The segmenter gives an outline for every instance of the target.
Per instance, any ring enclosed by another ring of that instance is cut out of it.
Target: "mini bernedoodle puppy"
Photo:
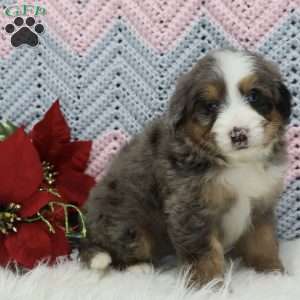
[[[291,112],[291,97],[276,67],[258,55],[244,51],[226,49],[213,51],[201,59],[190,72],[180,79],[166,114],[149,125],[142,134],[137,135],[123,148],[112,164],[107,174],[93,190],[86,205],[86,218],[88,229],[88,236],[81,246],[81,260],[93,268],[105,268],[107,264],[120,269],[144,262],[155,263],[166,255],[174,253],[183,266],[187,266],[190,271],[190,284],[199,286],[223,275],[225,254],[242,258],[245,264],[259,271],[284,271],[278,255],[278,244],[275,231],[274,210],[283,187],[283,179],[286,167],[286,149],[284,141],[285,128]]]

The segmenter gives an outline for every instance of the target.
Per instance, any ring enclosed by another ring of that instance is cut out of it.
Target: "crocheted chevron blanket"
[[[72,129],[74,138],[93,139],[93,148],[88,172],[100,180],[112,159],[123,145],[134,134],[142,130],[145,123],[159,115],[165,110],[168,99],[174,90],[176,79],[190,68],[201,57],[211,49],[230,46],[257,51],[279,64],[287,84],[293,95],[293,115],[287,134],[289,146],[289,171],[286,177],[286,188],[278,207],[278,232],[281,238],[294,238],[300,235],[300,86],[300,4],[299,0],[168,0],[161,1],[149,0],[64,0],[26,1],[0,0],[0,114],[2,119],[8,119],[19,125],[32,126],[48,108],[55,99],[59,98]],[[24,4],[37,6],[41,9],[24,8]],[[21,33],[25,26],[27,35]]]

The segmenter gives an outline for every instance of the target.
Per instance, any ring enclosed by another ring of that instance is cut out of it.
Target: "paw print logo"
[[[41,24],[36,24],[35,26],[35,21],[33,17],[28,17],[25,22],[24,24],[24,20],[22,17],[18,17],[14,20],[13,24],[7,24],[5,28],[5,31],[10,34],[11,34],[11,42],[12,46],[17,47],[21,45],[26,44],[33,47],[38,45],[39,41],[38,35],[44,32],[44,26]]]

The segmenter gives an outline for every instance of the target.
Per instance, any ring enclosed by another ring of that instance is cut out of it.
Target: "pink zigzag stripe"
[[[101,179],[108,169],[111,162],[115,156],[126,143],[129,139],[129,136],[125,133],[121,131],[109,131],[99,138],[93,141],[92,149],[91,153],[90,160],[86,173],[94,177],[98,181]]]
[[[295,1],[291,0],[285,1],[278,0],[264,1],[258,1],[250,8],[247,7],[246,3],[242,0],[235,1],[233,6],[232,1],[226,0],[220,1],[216,0],[212,0],[207,2],[206,8],[208,9],[207,13],[221,26],[222,26],[224,31],[230,33],[242,46],[244,45],[252,48],[266,35],[270,32],[275,25],[287,16],[290,8],[295,8],[299,5]]]
[[[229,34],[242,45],[248,45],[246,38],[254,45],[281,19],[286,16],[289,7],[298,7],[300,1],[296,0],[280,1],[282,0],[258,1],[249,9],[242,0],[235,1],[233,6],[231,1],[227,0],[220,1],[216,0],[207,1],[204,5],[198,0],[167,0],[163,2],[146,0],[142,2],[135,0],[114,0],[104,1],[90,0],[83,11],[76,2],[69,0],[42,0],[36,1],[30,0],[26,3],[39,3],[47,8],[46,20],[50,28],[72,47],[77,52],[84,53],[95,40],[107,32],[113,25],[119,15],[130,24],[148,44],[158,50],[163,52],[175,46],[183,34],[194,20],[206,15],[218,23]],[[2,56],[8,53],[11,48],[7,42],[0,46]],[[1,16],[0,21],[3,26],[10,19]],[[24,0],[18,0],[20,4]]]
[[[300,177],[300,127],[289,127],[288,131],[286,136],[288,145],[288,157],[289,165],[287,174],[286,179],[286,183],[288,183],[299,177]]]
[[[100,181],[103,176],[107,171],[109,167],[111,162],[120,150],[131,138],[125,133],[119,130],[120,131],[113,131],[105,133],[104,135],[94,140],[89,164],[87,171],[88,174],[96,178],[97,181]],[[286,185],[295,179],[295,178],[300,177],[300,127],[290,127],[287,131],[286,138],[288,145],[288,171],[285,178],[285,183]]]

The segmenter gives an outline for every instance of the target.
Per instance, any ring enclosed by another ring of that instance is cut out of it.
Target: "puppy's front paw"
[[[110,255],[106,252],[98,252],[91,258],[89,266],[91,269],[104,271],[105,270],[109,267],[112,261],[112,259]]]
[[[208,261],[207,262],[200,264],[192,266],[191,271],[190,269],[189,276],[190,274],[189,280],[187,283],[187,287],[193,287],[197,288],[201,287],[205,285],[213,280],[217,280],[216,286],[220,287],[221,286],[223,285],[224,267],[222,263],[220,264],[215,264],[214,262]]]
[[[269,273],[272,272],[279,272],[283,274],[285,273],[285,270],[280,260],[278,259],[273,260],[269,260],[265,259],[266,260],[261,260],[260,263],[252,264],[252,265],[257,272]]]
[[[188,287],[194,287],[198,288],[206,284],[215,279],[219,281],[219,285],[223,285],[223,281],[225,266],[224,252],[221,243],[215,237],[211,237],[211,248],[209,252],[205,255],[193,261],[189,267],[190,279],[188,283]]]

